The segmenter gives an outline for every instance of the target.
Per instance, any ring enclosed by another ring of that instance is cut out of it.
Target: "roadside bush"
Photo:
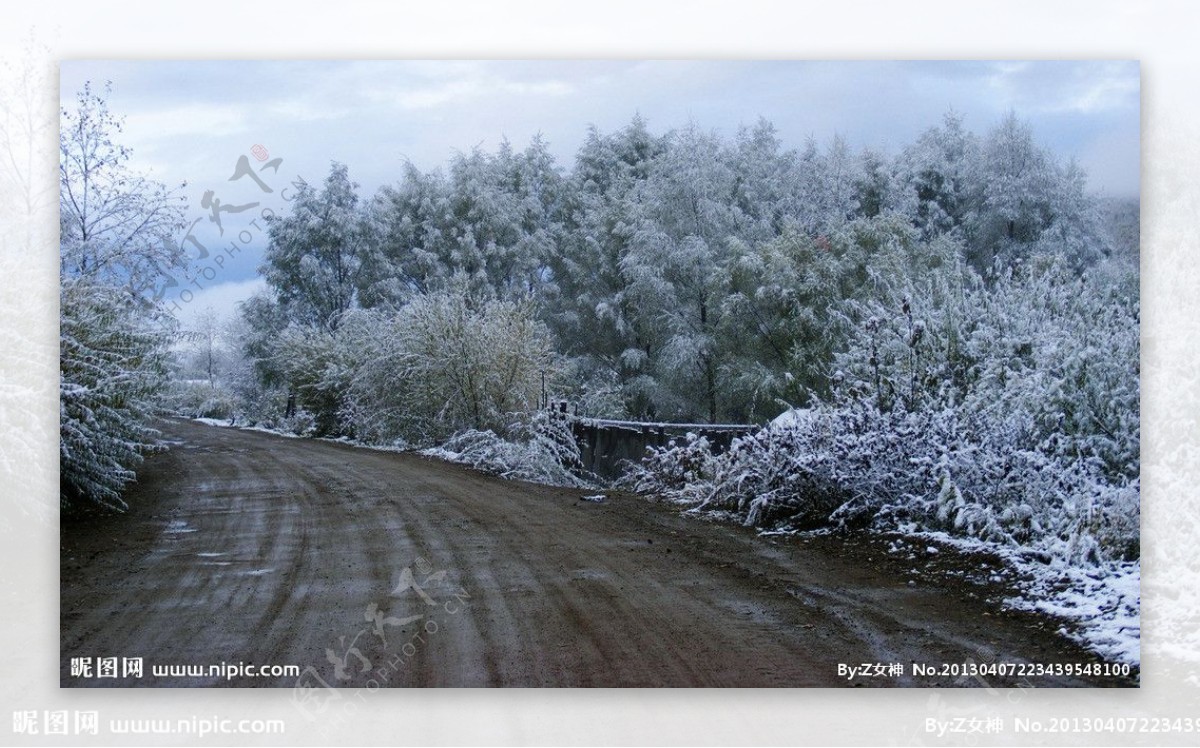
[[[506,478],[524,480],[550,485],[574,487],[586,487],[593,484],[582,475],[579,447],[566,420],[538,410],[530,417],[517,419],[501,437],[492,431],[467,430],[454,435],[441,446],[424,450],[423,454],[469,465],[479,470]]]
[[[111,509],[123,510],[128,507],[120,496],[124,486],[135,479],[134,469],[145,453],[155,447],[157,432],[147,424],[155,409],[154,395],[165,381],[169,333],[141,300],[131,296],[126,289],[87,279],[63,277],[60,295],[60,501],[65,508],[92,503]]]
[[[536,320],[532,303],[473,299],[461,290],[448,290],[419,297],[392,316],[360,311],[349,316],[338,333],[349,350],[340,358],[347,383],[341,409],[343,423],[366,441],[389,443],[398,438],[415,443],[432,443],[457,433],[474,430],[506,433],[516,413],[527,413],[538,409],[544,375],[551,384],[558,378],[562,363],[553,351],[548,330]]]
[[[234,417],[241,411],[242,399],[222,385],[212,386],[208,381],[194,380],[175,380],[168,383],[158,397],[159,407],[168,414],[191,418],[229,419]]]
[[[749,525],[794,527],[849,526],[941,532],[1024,549],[1039,555],[1085,565],[1139,558],[1138,300],[1108,271],[1079,277],[1056,262],[1040,260],[984,283],[962,266],[919,275],[870,302],[848,302],[842,313],[857,325],[858,334],[835,359],[834,397],[806,413],[735,441],[727,452],[717,456],[699,439],[652,453],[626,480],[639,491],[659,493],[693,507],[733,512]]]
[[[699,439],[657,450],[625,479],[638,492],[659,494],[701,510],[731,511],[747,525],[801,529],[824,527],[870,527],[877,530],[937,531],[1012,546],[1066,561],[1091,563],[1138,558],[1138,481],[1113,485],[1098,467],[1085,461],[1067,462],[1004,439],[1004,428],[994,429],[950,411],[884,412],[868,399],[834,405],[818,405],[807,418],[737,439],[726,453],[717,456]]]

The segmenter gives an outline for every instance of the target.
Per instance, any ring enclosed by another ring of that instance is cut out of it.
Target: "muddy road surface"
[[[127,497],[131,510],[124,516],[65,518],[61,528],[61,685],[68,687],[295,687],[311,696],[331,687],[496,686],[1130,686],[1130,678],[964,677],[952,669],[965,663],[1090,663],[1097,659],[1055,633],[1058,622],[1001,609],[1002,585],[963,580],[988,560],[938,553],[934,562],[887,553],[886,540],[858,537],[761,537],[746,528],[681,515],[678,508],[612,491],[596,502],[590,492],[506,481],[430,458],[171,420],[160,425],[172,448],[148,457]],[[847,666],[865,666],[872,672],[848,678]],[[930,674],[914,674],[915,665],[935,668]]]

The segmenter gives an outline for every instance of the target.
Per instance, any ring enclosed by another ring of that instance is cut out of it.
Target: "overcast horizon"
[[[953,110],[969,130],[983,134],[1011,110],[1031,127],[1035,140],[1065,160],[1073,158],[1088,172],[1090,190],[1117,198],[1140,195],[1140,73],[1137,61],[991,62],[551,61],[63,61],[59,99],[68,107],[85,82],[111,82],[110,109],[126,121],[121,143],[133,149],[132,166],[167,184],[186,182],[190,221],[209,214],[200,204],[210,189],[228,205],[257,199],[248,180],[229,186],[237,159],[259,144],[281,161],[277,173],[263,172],[263,179],[278,189],[297,177],[319,184],[333,161],[345,163],[363,198],[398,180],[406,160],[423,170],[444,166],[456,151],[494,150],[505,138],[519,149],[541,133],[561,168],[569,169],[590,125],[611,133],[639,114],[657,134],[691,123],[727,136],[764,118],[773,123],[785,148],[801,148],[810,137],[823,146],[840,135],[855,152],[869,147],[892,155]],[[263,283],[256,277],[264,236],[255,234],[182,317],[210,305],[225,313]],[[235,234],[247,226],[249,214],[229,217],[226,234]],[[278,191],[262,200],[263,207],[283,208]]]

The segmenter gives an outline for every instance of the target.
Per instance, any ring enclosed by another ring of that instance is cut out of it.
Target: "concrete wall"
[[[605,479],[616,479],[621,475],[624,461],[639,461],[645,454],[647,447],[665,447],[673,438],[681,442],[688,432],[707,437],[717,453],[727,450],[735,437],[757,431],[761,427],[754,425],[721,425],[641,423],[625,421],[609,421],[593,419],[572,419],[572,429],[581,450],[581,458],[585,469]]]

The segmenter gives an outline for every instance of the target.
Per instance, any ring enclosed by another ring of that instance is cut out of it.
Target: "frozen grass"
[[[1058,632],[1093,651],[1108,661],[1140,665],[1140,561],[1114,561],[1091,566],[1072,565],[1059,559],[1046,560],[1023,549],[937,532],[912,531],[909,536],[946,544],[968,554],[987,554],[1001,558],[1012,573],[1020,593],[1003,601],[1007,607],[1044,613],[1065,622]]]
[[[194,422],[217,427],[232,427],[236,425],[231,419],[227,418],[213,418],[200,417],[191,419]]]
[[[423,450],[421,454],[462,464],[505,478],[523,480],[549,485],[582,488],[592,487],[595,481],[585,477],[581,469],[579,448],[566,420],[539,411],[529,422],[519,421],[510,426],[507,437],[501,437],[491,431],[468,430],[455,435],[443,445]]]
[[[717,455],[706,439],[692,435],[650,453],[623,481],[628,488],[672,500],[700,514],[718,514],[742,524],[785,534],[835,528],[903,535],[1002,557],[1021,592],[1006,604],[1047,614],[1065,621],[1063,633],[1111,660],[1134,664],[1140,661],[1140,588],[1138,480],[1112,479],[1086,462],[1071,463],[1023,446],[1019,431],[949,410],[924,412],[882,412],[862,403],[842,403],[783,418],[758,433],[735,440],[728,451]]]

